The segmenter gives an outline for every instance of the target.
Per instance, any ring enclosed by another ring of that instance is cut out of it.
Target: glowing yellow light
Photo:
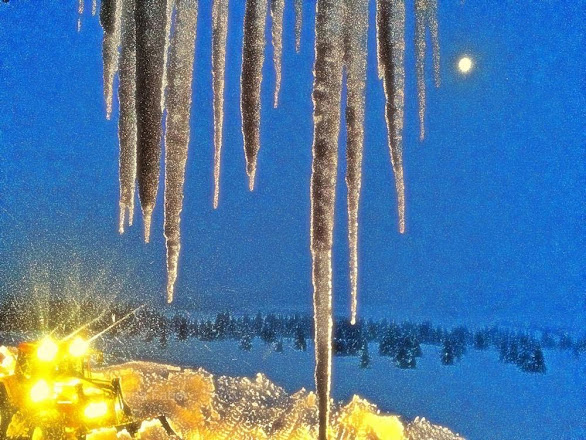
[[[464,57],[461,57],[458,63],[458,69],[459,69],[461,73],[466,74],[470,72],[473,67],[473,62],[471,58],[467,56],[462,56]]]
[[[108,405],[104,402],[95,402],[87,405],[84,412],[85,417],[89,419],[94,419],[102,417],[106,415],[108,411]]]
[[[46,381],[42,379],[35,383],[35,384],[31,389],[30,394],[31,400],[36,403],[43,401],[49,398],[51,393],[51,389],[49,385]]]
[[[84,356],[87,351],[88,347],[88,343],[82,338],[78,337],[73,340],[73,341],[69,347],[69,352],[72,356],[76,357],[80,357]]]
[[[58,350],[57,344],[50,338],[47,338],[42,341],[37,350],[37,357],[42,361],[49,362],[53,360],[57,354]]]

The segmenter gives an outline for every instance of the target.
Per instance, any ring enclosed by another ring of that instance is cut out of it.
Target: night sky
[[[585,229],[586,176],[584,22],[585,1],[478,1],[439,0],[442,88],[433,88],[430,57],[428,62],[427,139],[419,143],[413,37],[413,3],[407,0],[406,107],[404,139],[407,215],[406,235],[400,236],[383,109],[382,83],[377,79],[374,26],[370,28],[365,151],[360,219],[359,314],[460,324],[554,325],[576,330],[586,325]],[[165,279],[162,188],[155,213],[151,245],[142,244],[141,220],[123,236],[117,234],[118,204],[117,105],[113,121],[106,121],[102,91],[101,30],[96,16],[84,15],[81,34],[76,32],[77,1],[12,0],[0,8],[0,295],[18,288],[25,280],[37,278],[35,262],[49,268],[53,278],[66,277],[71,267],[81,266],[88,280],[98,271],[105,280],[123,280],[122,295],[163,303]],[[309,242],[309,188],[312,134],[312,82],[314,1],[305,2],[301,54],[295,54],[293,3],[288,0],[285,12],[283,74],[280,108],[272,109],[274,78],[270,40],[267,45],[264,72],[261,142],[255,193],[248,192],[240,123],[239,91],[243,0],[232,0],[229,21],[225,123],[220,207],[212,210],[213,174],[210,1],[200,1],[192,114],[192,130],[182,222],[183,244],[175,306],[204,312],[228,309],[235,312],[278,311],[311,311],[311,280]],[[343,129],[341,142],[334,254],[335,314],[349,315],[349,290]],[[474,60],[474,69],[466,77],[458,72],[457,61],[464,53]]]

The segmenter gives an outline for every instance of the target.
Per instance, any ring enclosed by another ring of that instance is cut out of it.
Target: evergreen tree
[[[545,361],[543,353],[540,347],[538,346],[528,351],[527,356],[523,360],[520,366],[523,371],[527,372],[544,374],[546,371]]]
[[[398,367],[402,369],[416,369],[416,358],[413,352],[409,347],[404,345],[400,345],[397,352],[395,356],[395,362]]]
[[[442,349],[440,354],[441,360],[442,365],[453,365],[455,361],[456,355],[455,357],[455,352],[453,344],[449,338],[444,339]]]
[[[364,342],[361,352],[360,363],[360,368],[364,369],[370,367],[371,361],[370,354],[369,356],[368,342]]]
[[[250,351],[252,348],[252,339],[250,335],[248,334],[243,334],[240,340],[239,344],[239,348],[244,351]]]
[[[297,350],[302,351],[306,351],[307,347],[305,335],[301,327],[302,326],[298,326],[295,331],[294,348]]]

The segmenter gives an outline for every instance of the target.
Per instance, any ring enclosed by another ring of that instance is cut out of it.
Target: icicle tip
[[[149,244],[150,240],[151,227],[152,217],[153,208],[154,207],[151,206],[143,208],[144,226],[144,237],[145,243]]]
[[[251,169],[253,170],[248,171],[249,183],[249,191],[254,191],[255,185],[255,179],[256,169]]]

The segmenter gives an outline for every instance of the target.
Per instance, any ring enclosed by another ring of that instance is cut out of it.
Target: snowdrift
[[[317,407],[315,394],[304,389],[290,395],[259,373],[254,379],[220,376],[216,377],[202,369],[192,370],[149,362],[130,362],[121,365],[109,366],[98,372],[106,378],[120,377],[125,397],[137,417],[146,419],[162,414],[166,415],[175,430],[185,440],[205,439],[220,440],[247,439],[294,440],[314,439],[317,435]],[[457,440],[462,438],[445,428],[433,425],[421,417],[407,423],[396,416],[380,413],[376,406],[355,395],[347,405],[332,403],[331,439],[398,440]],[[156,439],[165,438],[165,434],[158,426],[145,423],[140,433],[140,439]],[[127,434],[103,431],[90,436],[91,440],[128,438]]]

